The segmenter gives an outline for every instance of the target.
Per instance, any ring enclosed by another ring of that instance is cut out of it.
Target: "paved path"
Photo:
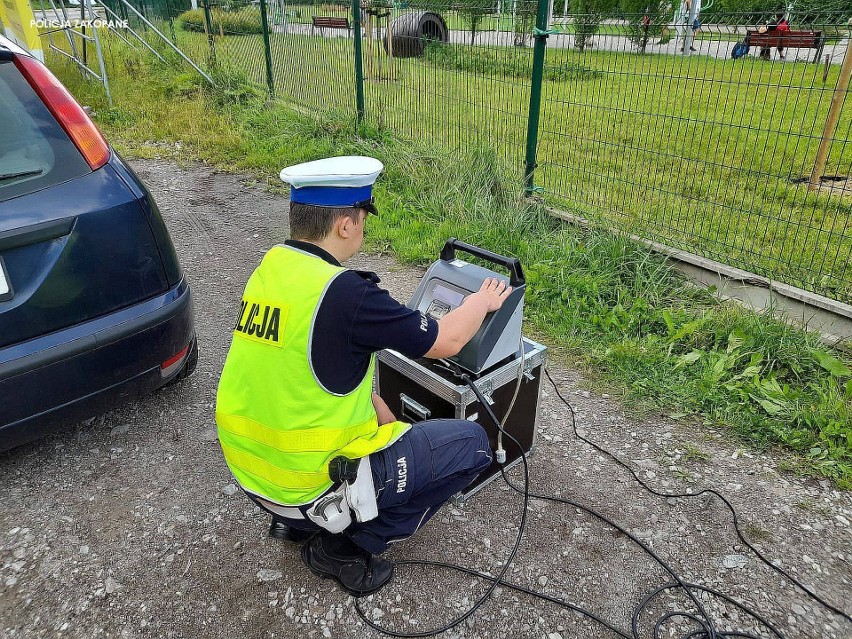
[[[730,52],[735,43],[730,38],[736,35],[744,36],[746,27],[730,27],[723,25],[706,25],[703,29],[705,38],[717,35],[719,39],[700,39],[695,41],[696,52],[686,52],[691,56],[707,56],[720,59],[730,58]],[[611,51],[635,54],[638,50],[626,35],[594,35],[586,51]],[[273,32],[279,33],[307,35],[318,35],[329,38],[352,37],[346,30],[312,28],[311,24],[295,23],[271,24]],[[509,47],[514,46],[514,32],[489,30],[478,32],[475,39],[476,47],[502,46]],[[683,43],[681,37],[673,37],[668,43],[660,45],[658,38],[653,38],[646,48],[646,54],[682,55],[680,49]],[[788,49],[786,60],[780,60],[777,51],[772,49],[772,59],[781,62],[813,62],[815,51],[811,49]],[[848,37],[824,47],[821,63],[829,54],[832,64],[841,64],[847,45]],[[575,48],[575,36],[571,34],[551,35],[546,45],[550,48]],[[461,30],[450,30],[449,41],[456,44],[470,44],[470,32]],[[54,17],[53,11],[37,11],[33,12],[37,19]],[[80,12],[78,8],[67,8],[68,19],[80,18]],[[382,30],[374,29],[374,38],[379,39]],[[757,56],[759,49],[755,46],[749,55]],[[561,28],[557,22],[553,28]]]
[[[694,46],[698,52],[687,52],[692,56],[707,56],[721,59],[730,58],[730,52],[735,43],[730,37],[738,33],[732,28],[716,25],[705,26],[705,37],[709,34],[718,34],[719,39],[700,39],[695,41]],[[638,50],[626,35],[607,35],[594,35],[587,51],[613,51],[635,54]],[[311,35],[321,35],[325,37],[351,37],[347,30],[315,29],[309,24],[289,23],[285,25],[273,25],[273,31],[280,33]],[[514,36],[512,32],[485,31],[477,33],[475,40],[476,46],[485,47],[492,46],[514,46]],[[660,45],[657,38],[652,39],[646,48],[646,54],[657,54],[680,55],[682,39],[674,36],[668,43]],[[813,62],[815,51],[811,49],[788,49],[786,60],[780,60],[774,48],[772,52],[773,60],[788,62]],[[838,42],[826,45],[823,52],[822,61],[827,53],[831,58],[831,63],[840,65],[849,39],[845,38]],[[550,48],[574,48],[575,36],[570,34],[551,35],[546,45]],[[449,33],[449,42],[459,44],[470,44],[470,32],[452,29]],[[749,55],[757,56],[759,49],[754,46]],[[379,39],[379,30],[374,29],[374,38]],[[740,35],[745,36],[745,26]]]

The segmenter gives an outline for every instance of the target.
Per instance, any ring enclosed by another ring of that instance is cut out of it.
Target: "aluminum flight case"
[[[376,371],[376,391],[399,419],[413,423],[427,419],[446,418],[466,419],[480,423],[487,432],[492,449],[496,448],[498,431],[484,410],[472,389],[439,360],[422,359],[412,360],[394,351],[386,350],[378,353]],[[533,451],[536,439],[540,392],[547,347],[523,337],[524,348],[523,371],[516,401],[507,420],[506,413],[516,389],[521,359],[517,357],[480,374],[475,383],[482,394],[491,401],[491,407],[498,419],[503,420],[506,431],[518,440],[527,456]],[[500,477],[500,465],[495,461],[465,490],[454,497],[453,502],[460,503],[494,479]],[[520,451],[510,439],[504,436],[503,445],[507,455],[505,467],[509,468],[521,461]]]

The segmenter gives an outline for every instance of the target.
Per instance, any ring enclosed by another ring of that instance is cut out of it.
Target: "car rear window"
[[[87,174],[91,169],[77,149],[26,80],[11,61],[0,61],[0,135],[0,202]]]

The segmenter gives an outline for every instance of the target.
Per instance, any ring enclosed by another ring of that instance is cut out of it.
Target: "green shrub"
[[[669,0],[621,0],[620,6],[626,13],[625,17],[628,22],[627,30],[629,38],[640,52],[644,53],[648,44],[652,41],[659,38],[661,40],[665,37],[671,37],[666,33],[670,30],[667,25],[670,19]]]
[[[607,0],[574,0],[571,4],[570,14],[573,18],[575,33],[574,46],[581,52],[591,45],[593,36],[597,33],[610,6]]]
[[[234,105],[259,107],[265,100],[268,93],[252,82],[244,72],[240,70],[219,68],[212,72],[213,87],[206,83],[200,83],[203,89],[218,107],[225,108]]]
[[[495,49],[475,48],[437,43],[429,43],[424,51],[424,59],[433,65],[448,69],[485,75],[499,75],[511,78],[529,79],[532,75],[532,58],[529,51],[505,48]],[[564,81],[578,81],[594,79],[600,76],[601,72],[567,60],[568,52],[564,50],[552,50],[547,53],[548,59],[544,72],[544,79],[555,82]]]
[[[218,9],[211,9],[211,21],[214,34],[221,33],[229,35],[258,34],[262,33],[261,19],[259,9],[250,5],[235,11],[222,11]],[[202,9],[193,9],[180,14],[177,19],[180,26],[187,31],[205,32],[205,17]]]
[[[537,4],[537,0],[514,0],[514,20],[513,24],[514,46],[525,47],[529,44],[530,35],[536,23]]]

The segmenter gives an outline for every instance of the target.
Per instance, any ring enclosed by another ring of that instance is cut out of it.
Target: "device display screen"
[[[464,299],[465,295],[461,292],[455,291],[441,285],[435,285],[433,292],[434,298],[440,300],[449,304],[453,307],[458,307]]]

